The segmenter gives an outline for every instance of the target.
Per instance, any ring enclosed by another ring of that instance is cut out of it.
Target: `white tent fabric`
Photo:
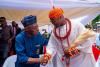
[[[3,6],[0,8],[4,7],[2,8],[7,7],[8,8],[9,7],[16,8],[14,7],[19,8],[28,8],[35,9],[33,8],[38,9],[36,8],[40,9],[44,9],[47,8],[47,9],[52,7],[53,2],[55,6],[59,6],[63,8],[67,8],[76,7],[99,7],[100,5],[100,0],[0,0],[0,6]]]
[[[70,19],[73,20],[78,23],[80,22],[81,23],[84,25],[91,23],[92,20],[99,14],[100,14],[99,12],[91,15],[89,15],[87,13],[87,15],[75,18]],[[45,25],[41,26],[40,25],[39,30],[41,33],[41,35],[44,31],[41,30],[46,29],[48,33],[52,33],[51,32],[53,28],[53,25],[52,24],[49,24]],[[22,24],[19,22],[17,22],[19,26],[19,27],[23,29],[24,28]],[[11,25],[11,23],[8,23],[8,25]],[[12,21],[7,21],[10,22]]]
[[[39,22],[37,22],[39,25],[40,26],[48,24],[50,24],[50,21],[48,17],[49,10],[45,9],[41,10],[42,9],[38,10],[40,9],[34,9],[36,10],[30,9],[31,10],[27,9],[24,10],[23,8],[22,10],[18,9],[11,9],[9,8],[7,9],[3,8],[5,9],[0,9],[0,16],[4,16],[8,19],[6,20],[9,20],[9,22],[13,21],[13,20],[17,22],[19,22],[19,25],[21,20],[24,16],[29,15],[36,15],[37,17],[37,21]],[[85,24],[89,22],[87,21],[91,22],[89,21],[94,20],[92,19],[96,17],[96,15],[100,14],[100,8],[96,7],[95,8],[87,7],[89,8],[83,7],[85,8],[68,8],[64,9],[64,16],[70,19],[72,19],[77,18],[75,19],[82,17],[86,18],[82,20],[86,21],[85,22],[81,22]],[[88,17],[85,17],[86,16]]]
[[[10,22],[14,20],[14,21],[19,22],[19,25],[21,20],[24,16],[29,15],[36,15],[37,17],[38,22],[39,26],[46,25],[46,24],[50,24],[49,21],[48,15],[49,11],[52,7],[52,5],[53,3],[55,7],[60,7],[64,9],[64,13],[65,17],[69,18],[70,19],[84,17],[84,18],[81,22],[84,24],[86,24],[92,20],[95,16],[96,13],[100,14],[100,0],[0,0],[0,16],[5,16]],[[86,17],[83,16],[88,16]],[[84,21],[86,22],[83,22]]]
[[[97,13],[93,14],[88,15],[88,14],[84,16],[76,18],[74,18],[77,22],[81,22],[83,25],[90,24],[91,24],[91,22],[95,17],[96,19],[96,15],[97,17],[100,13],[100,12],[95,12]]]

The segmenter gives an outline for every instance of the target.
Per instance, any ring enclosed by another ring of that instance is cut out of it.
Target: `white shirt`
[[[81,52],[79,56],[72,58],[71,57],[70,63],[70,67],[95,67],[95,62],[92,51],[92,44],[94,43],[89,40],[86,41],[86,42],[76,47],[81,51]],[[53,33],[52,33],[49,41],[47,47],[47,53],[51,54],[53,59],[54,65],[54,67],[66,67],[66,61],[62,61],[62,57],[64,53],[62,47],[61,46],[61,42],[57,39]],[[85,32],[85,30],[84,26],[80,23],[74,22],[72,20],[71,25],[72,23],[71,32],[71,33],[69,37],[69,42],[70,44],[73,43],[73,42],[79,34],[83,32],[84,30]],[[65,25],[61,27],[60,28],[61,36],[64,36],[66,33],[66,25]],[[68,48],[67,39],[63,40],[63,46],[66,48]],[[59,31],[56,32],[59,33]],[[68,26],[67,27],[68,29]]]

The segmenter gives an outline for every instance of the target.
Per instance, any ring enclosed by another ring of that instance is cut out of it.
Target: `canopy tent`
[[[8,19],[7,20],[11,21],[15,20],[16,22],[20,22],[23,17],[27,15],[36,15],[38,19],[38,23],[41,27],[41,25],[50,24],[49,22],[48,13],[49,11],[52,7],[53,4],[55,7],[59,7],[63,8],[65,13],[64,12],[65,17],[72,19],[75,18],[87,16],[84,20],[85,20],[85,22],[81,22],[83,23],[87,24],[85,23],[90,22],[89,20],[94,19],[90,17],[93,16],[91,17],[95,17],[98,14],[100,14],[100,1],[98,0],[91,0],[93,1],[89,0],[0,0],[0,16],[4,16]],[[86,20],[88,17],[88,21],[86,21]]]
[[[52,8],[53,4],[55,6],[59,6],[63,8],[67,8],[76,7],[99,7],[100,5],[100,0],[0,0],[0,6],[2,6],[2,8],[9,8],[7,7],[13,8],[24,9],[22,8],[27,9],[27,8],[30,9],[28,8],[35,9],[47,9]]]

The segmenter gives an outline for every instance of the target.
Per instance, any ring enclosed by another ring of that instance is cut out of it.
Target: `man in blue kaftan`
[[[44,39],[42,35],[40,33],[38,29],[38,26],[36,22],[37,22],[36,17],[37,16],[35,16],[29,15],[31,16],[27,16],[22,19],[22,21],[21,21],[25,29],[24,30],[24,31],[19,34],[16,38],[15,47],[17,55],[17,60],[15,64],[15,67],[40,67],[40,63],[43,62],[43,57],[41,58],[39,58],[39,52],[41,47],[47,45],[47,43],[46,39]]]

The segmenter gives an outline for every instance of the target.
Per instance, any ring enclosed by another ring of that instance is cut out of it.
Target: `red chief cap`
[[[64,11],[60,8],[52,8],[54,9],[50,10],[49,14],[49,18],[53,19],[54,18],[59,18],[62,14],[63,16]]]

